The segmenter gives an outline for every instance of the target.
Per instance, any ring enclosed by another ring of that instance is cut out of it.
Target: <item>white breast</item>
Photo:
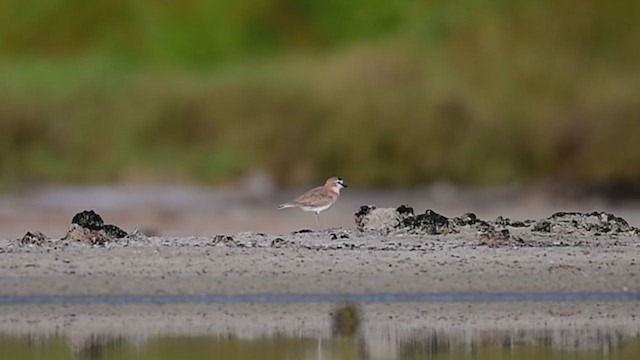
[[[329,204],[321,206],[315,207],[310,206],[302,207],[300,208],[304,211],[312,211],[318,213],[319,213],[331,207],[332,203],[329,203]]]

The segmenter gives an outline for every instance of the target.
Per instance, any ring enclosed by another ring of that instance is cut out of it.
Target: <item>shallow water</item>
[[[186,304],[190,303],[213,304],[256,303],[312,303],[329,302],[333,303],[346,302],[368,303],[391,302],[503,302],[550,301],[557,302],[568,301],[572,302],[591,301],[640,301],[640,292],[577,292],[571,293],[551,292],[510,293],[405,293],[357,294],[252,294],[232,295],[210,294],[185,295],[50,295],[0,296],[0,305],[43,304]]]
[[[14,296],[0,296],[2,327],[0,331],[0,359],[156,359],[161,360],[184,359],[398,359],[557,360],[600,359],[605,360],[640,359],[640,323],[637,319],[637,305],[640,293],[491,293],[479,294],[452,293],[448,294],[320,294],[170,295]]]
[[[514,331],[510,333],[498,333],[467,345],[458,340],[437,332],[429,332],[398,343],[367,344],[358,336],[343,338],[321,339],[281,337],[256,339],[243,339],[200,336],[160,337],[141,340],[95,334],[79,339],[60,337],[26,337],[0,336],[0,353],[3,359],[114,359],[158,360],[183,359],[402,359],[470,359],[485,360],[508,359],[531,360],[552,359],[556,360],[591,359],[624,360],[640,358],[640,337],[622,340],[614,334],[601,333],[591,348],[573,348],[571,344],[559,344],[546,332],[530,333],[523,331]]]

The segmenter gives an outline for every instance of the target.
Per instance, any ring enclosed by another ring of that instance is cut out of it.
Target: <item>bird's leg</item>
[[[320,227],[319,218],[319,213],[315,213],[316,215],[316,222],[317,228],[319,231]]]

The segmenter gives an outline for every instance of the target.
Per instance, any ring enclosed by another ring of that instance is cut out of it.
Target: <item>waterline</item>
[[[574,292],[570,293],[556,292],[537,292],[511,293],[397,293],[351,294],[239,294],[235,295],[213,294],[178,295],[140,295],[130,294],[96,295],[6,295],[0,296],[0,305],[55,305],[78,304],[209,304],[266,303],[340,303],[344,302],[367,303],[420,302],[430,303],[435,302],[451,303],[456,302],[583,302],[640,301],[640,292]]]

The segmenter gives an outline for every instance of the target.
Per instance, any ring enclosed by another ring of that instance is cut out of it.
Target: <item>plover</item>
[[[294,200],[280,205],[277,208],[280,209],[295,207],[305,211],[311,211],[316,213],[316,224],[318,228],[320,227],[319,218],[319,214],[333,205],[340,195],[340,190],[348,187],[340,177],[331,177],[326,181],[324,185],[315,188],[308,191]]]

